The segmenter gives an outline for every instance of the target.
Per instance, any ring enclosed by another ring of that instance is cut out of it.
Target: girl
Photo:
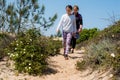
[[[74,34],[75,36],[76,30],[76,21],[75,17],[72,13],[72,6],[71,5],[67,5],[66,8],[66,14],[65,14],[62,16],[57,28],[57,32],[59,32],[60,27],[62,27],[63,33],[63,38],[64,52],[64,56],[66,60],[68,60],[68,56],[70,45],[71,39]]]

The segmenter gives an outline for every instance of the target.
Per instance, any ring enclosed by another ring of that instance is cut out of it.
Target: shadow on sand
[[[44,70],[43,74],[45,75],[56,74],[58,71],[52,68],[48,67],[48,68]]]

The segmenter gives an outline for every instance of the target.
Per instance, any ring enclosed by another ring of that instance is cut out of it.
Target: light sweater
[[[61,17],[61,19],[58,25],[57,30],[59,30],[62,26],[63,31],[66,32],[72,32],[72,33],[77,31],[76,26],[76,20],[75,15],[71,15],[65,14]]]

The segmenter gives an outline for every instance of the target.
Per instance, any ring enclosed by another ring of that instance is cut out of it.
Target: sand
[[[69,60],[65,60],[62,54],[63,53],[63,49],[61,49],[61,54],[53,57],[50,57],[49,62],[49,67],[50,67],[46,73],[45,75],[41,76],[32,76],[25,74],[19,74],[13,69],[13,65],[12,65],[9,67],[6,66],[6,61],[7,62],[6,60],[1,61],[0,64],[0,80],[110,80],[110,71],[103,72],[97,71],[92,72],[90,71],[92,70],[88,69],[84,71],[78,71],[76,68],[76,62],[79,61],[83,60],[82,56],[84,55],[84,50],[74,50],[76,51],[72,54],[69,54]],[[7,63],[8,64],[10,62]],[[11,63],[13,63],[12,61]]]

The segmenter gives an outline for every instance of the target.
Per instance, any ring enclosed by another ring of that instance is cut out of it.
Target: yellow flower
[[[15,44],[18,46],[20,44]]]
[[[40,55],[43,56],[43,54]]]
[[[30,56],[33,57],[33,55]]]
[[[17,50],[17,48],[14,49]]]
[[[31,67],[27,68],[30,69],[31,69]]]
[[[29,40],[32,41],[32,39]]]
[[[56,49],[54,49],[54,52],[56,52]]]
[[[10,55],[10,53],[7,54]]]
[[[31,63],[28,64],[31,65]]]
[[[113,39],[115,36],[116,35],[112,35]]]
[[[18,56],[18,54],[15,55]]]
[[[115,54],[113,53],[110,54],[112,55],[110,56],[115,57]]]
[[[23,43],[21,40],[20,43]]]

